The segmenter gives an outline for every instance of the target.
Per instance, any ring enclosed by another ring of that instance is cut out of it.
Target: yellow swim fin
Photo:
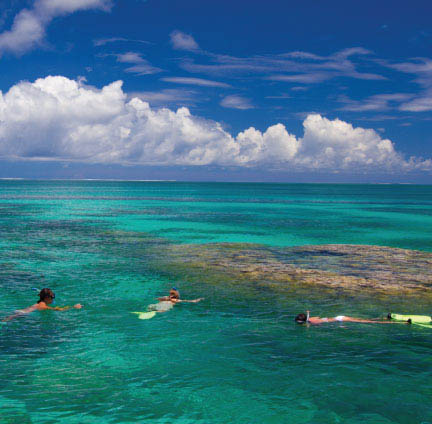
[[[148,312],[130,312],[138,315],[138,318],[144,320],[153,318],[156,314],[156,312],[155,311],[152,311]]]

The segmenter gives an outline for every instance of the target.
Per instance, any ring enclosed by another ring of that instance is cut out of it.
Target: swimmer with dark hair
[[[387,324],[394,323],[393,321],[389,321],[369,320],[347,316],[342,315],[331,318],[324,318],[317,316],[311,317],[309,313],[311,311],[306,311],[306,314],[302,313],[298,314],[295,318],[295,322],[299,324],[314,324],[312,325],[320,324],[336,322],[351,322],[366,323],[383,324]]]
[[[48,288],[43,288],[39,293],[39,300],[34,304],[24,309],[16,310],[14,314],[3,319],[3,321],[8,321],[20,316],[36,311],[50,310],[61,311],[65,311],[72,308],[79,309],[83,308],[81,304],[76,304],[72,306],[56,307],[48,306],[54,302],[55,296],[54,292]]]

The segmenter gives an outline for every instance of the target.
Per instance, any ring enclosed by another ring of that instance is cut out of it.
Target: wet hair
[[[55,298],[55,294],[54,293],[51,289],[47,288],[43,288],[39,293],[39,301],[36,303],[39,303],[45,301],[45,299],[49,297],[49,298],[53,299]]]
[[[295,318],[295,321],[300,324],[306,323],[307,321],[307,315],[303,313],[298,314]]]

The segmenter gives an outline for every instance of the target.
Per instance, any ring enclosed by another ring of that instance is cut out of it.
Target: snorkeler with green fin
[[[30,313],[36,311],[52,310],[59,311],[65,311],[72,308],[79,309],[83,308],[81,304],[76,304],[72,306],[56,307],[49,306],[53,303],[55,298],[55,294],[50,288],[45,288],[39,291],[39,300],[34,304],[24,309],[15,310],[13,315],[8,316],[2,320],[3,322],[12,320],[13,319]]]
[[[370,320],[342,315],[330,318],[316,316],[312,317],[310,315],[310,311],[306,311],[306,314],[302,313],[298,314],[295,318],[295,322],[299,324],[311,324],[313,325],[336,322],[355,322],[360,323],[383,324],[395,324],[399,323],[414,324],[420,325],[426,327],[432,328],[432,325],[424,325],[432,322],[432,318],[428,316],[412,315],[402,315],[389,313],[387,316],[387,320],[382,320],[378,319]]]
[[[132,312],[133,314],[137,314],[139,319],[150,319],[154,317],[158,313],[163,313],[173,308],[174,305],[178,303],[197,303],[204,299],[200,298],[191,300],[180,299],[180,293],[176,287],[172,287],[170,291],[168,296],[164,296],[156,299],[160,302],[152,304],[147,307],[147,312]]]
[[[302,313],[298,314],[295,318],[295,322],[299,324],[310,324],[314,325],[326,323],[339,322],[350,322],[369,323],[386,324],[393,323],[390,321],[366,320],[364,319],[358,318],[342,315],[337,316],[333,318],[325,318],[317,316],[311,317],[310,315],[310,311],[306,311],[306,314]]]

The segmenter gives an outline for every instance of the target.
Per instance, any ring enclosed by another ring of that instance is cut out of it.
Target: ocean
[[[294,315],[309,308],[314,316],[350,315],[376,319],[390,312],[432,314],[432,297],[427,293],[421,296],[383,295],[320,289],[312,285],[299,289],[255,280],[250,282],[233,278],[230,269],[218,269],[218,276],[206,271],[206,256],[199,257],[201,267],[188,270],[188,266],[173,269],[169,252],[175,249],[177,261],[190,260],[190,245],[197,245],[204,254],[210,246],[220,246],[221,262],[226,252],[246,246],[280,252],[295,246],[338,244],[381,246],[432,252],[432,186],[408,185],[219,183],[104,181],[57,181],[1,180],[0,187],[0,314],[4,317],[37,301],[37,290],[47,286],[56,292],[56,306],[83,304],[82,310],[36,312],[2,324],[0,331],[0,423],[98,423],[190,423],[349,424],[432,423],[432,330],[408,325],[376,325],[345,323],[306,327],[293,323]],[[143,310],[175,285],[184,299],[205,298],[197,304],[183,303],[149,320],[140,320],[131,312]]]

